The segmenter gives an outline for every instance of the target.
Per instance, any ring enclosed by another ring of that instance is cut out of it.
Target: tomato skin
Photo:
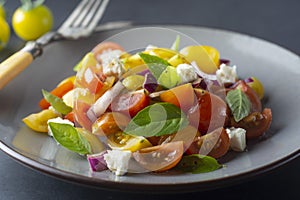
[[[194,90],[191,84],[189,83],[175,87],[160,94],[160,99],[164,102],[172,103],[173,104],[180,108],[184,111],[188,111],[194,104],[196,98],[195,95]]]
[[[112,102],[110,107],[113,112],[120,112],[126,115],[131,117],[135,116],[138,112],[150,104],[150,99],[148,95],[147,95],[142,91],[143,92],[139,92],[122,94],[116,97]]]
[[[49,8],[44,5],[40,5],[38,6],[33,8],[29,10],[25,10],[20,7],[14,13],[12,19],[12,25],[15,32],[20,38],[27,41],[32,40],[34,40],[38,38],[52,29],[53,25],[53,15]]]
[[[110,50],[117,50],[124,51],[123,46],[122,48],[119,44],[112,42],[102,42],[100,43],[93,48],[92,51],[93,52],[95,57],[98,61],[99,62],[101,62],[101,59],[98,57],[104,52]]]
[[[108,135],[116,133],[122,131],[128,124],[130,120],[131,119],[121,113],[115,112],[107,112],[100,116],[94,123],[92,127],[92,133],[98,135]]]
[[[72,80],[69,80],[65,82],[61,84],[60,84],[50,92],[52,94],[60,98],[61,98],[68,92],[74,88],[74,84]],[[40,100],[39,105],[41,109],[46,109],[50,106],[50,102],[49,104],[44,98]]]
[[[183,155],[184,151],[184,145],[182,141],[177,141],[151,147],[144,148],[139,150],[139,151],[134,152],[133,155],[134,159],[142,166],[149,171],[162,172],[166,171],[176,166],[180,161]]]
[[[249,115],[237,123],[233,118],[231,121],[231,125],[234,127],[238,127],[242,128],[246,130],[246,138],[249,139],[257,138],[263,135],[269,128],[271,124],[272,120],[272,114],[271,109],[267,108],[266,108],[261,112],[254,112]]]
[[[217,128],[222,127],[228,123],[229,110],[226,103],[219,97],[207,91],[199,89],[195,89],[195,91],[197,98],[197,105],[193,108],[189,110],[188,114],[188,118],[190,122],[193,126],[198,127],[198,130],[203,134],[211,131]]]
[[[228,134],[227,134],[225,129],[221,127],[203,136],[195,137],[194,141],[187,150],[186,153],[189,154],[195,154],[208,155],[215,158],[219,158],[226,154],[228,151],[230,147],[230,140]]]

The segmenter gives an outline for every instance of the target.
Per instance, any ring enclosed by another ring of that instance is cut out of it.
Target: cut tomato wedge
[[[178,164],[182,157],[184,152],[184,146],[183,141],[179,141],[175,142],[167,143],[161,145],[140,149],[140,150],[133,153],[133,156],[136,161],[144,168],[150,171],[161,172],[166,171],[174,167]]]
[[[74,103],[74,107],[73,109],[75,122],[79,124],[82,127],[90,131],[92,130],[92,123],[87,114],[88,109],[89,111],[90,105],[82,101],[78,100],[77,99]]]
[[[238,127],[242,128],[246,130],[246,135],[247,139],[257,138],[263,135],[269,128],[271,124],[272,120],[272,114],[271,110],[272,109],[266,108],[261,112],[254,112],[249,115],[237,123],[236,123],[233,118],[231,121],[231,125],[234,127]]]
[[[120,112],[126,115],[131,117],[135,116],[138,112],[150,104],[150,100],[149,96],[145,94],[143,90],[142,90],[138,92],[122,94],[118,96],[112,101],[111,106],[111,110],[114,112]]]
[[[189,110],[188,117],[190,121],[190,122],[193,126],[198,127],[198,129],[202,134],[213,131],[215,129],[223,126],[227,124],[229,113],[229,111],[225,102],[219,97],[218,96],[208,92],[208,91],[200,89],[195,89],[198,104],[192,109]]]
[[[194,90],[191,84],[190,83],[186,83],[188,84],[181,85],[166,91],[162,92],[160,95],[160,99],[164,102],[172,103],[173,104],[185,111],[189,110],[194,104],[196,98],[195,95]]]
[[[195,154],[208,155],[215,158],[219,158],[227,153],[230,147],[230,140],[228,134],[227,134],[225,129],[221,127],[203,136],[197,137],[195,138],[193,143],[191,145],[186,152],[188,154]]]

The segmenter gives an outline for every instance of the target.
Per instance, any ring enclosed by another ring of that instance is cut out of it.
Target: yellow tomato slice
[[[132,152],[148,147],[151,147],[152,145],[147,139],[141,136],[133,136],[124,134],[121,132],[117,132],[119,133],[111,134],[107,137],[108,146],[109,145],[112,149],[121,150],[128,150]]]
[[[60,115],[53,110],[51,109],[47,109],[40,111],[41,112],[31,114],[24,118],[23,117],[23,122],[30,128],[35,131],[40,132],[48,132],[48,128],[47,121],[50,119],[55,118],[59,116]]]

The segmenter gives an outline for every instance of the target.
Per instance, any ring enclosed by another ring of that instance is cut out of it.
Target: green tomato
[[[22,7],[18,8],[14,13],[12,19],[12,25],[15,32],[20,38],[27,41],[32,40],[34,40],[38,38],[52,29],[53,25],[53,16],[51,11],[44,5],[39,5],[37,6],[27,10]]]
[[[140,75],[132,75],[127,77],[122,81],[124,82],[122,82],[125,87],[129,90],[132,91],[136,90],[140,88],[142,88],[143,84],[145,80],[145,77]]]
[[[171,88],[177,86],[179,83],[180,85],[181,80],[180,76],[177,73],[176,68],[172,66],[168,66],[162,73],[158,79],[158,84],[159,84],[166,88]]]

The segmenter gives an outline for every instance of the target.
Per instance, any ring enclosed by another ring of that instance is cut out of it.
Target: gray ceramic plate
[[[43,56],[39,58],[23,73],[0,92],[0,148],[9,155],[24,164],[39,171],[66,180],[101,188],[137,191],[154,191],[175,192],[195,190],[204,190],[223,186],[253,177],[275,168],[298,156],[300,144],[299,124],[300,116],[300,91],[296,89],[300,81],[300,61],[299,56],[274,44],[255,38],[246,35],[220,30],[196,27],[176,26],[169,26],[195,39],[200,43],[216,47],[221,53],[221,57],[230,59],[232,64],[237,65],[239,74],[243,77],[256,76],[262,81],[266,89],[266,96],[263,106],[273,108],[273,122],[270,130],[265,137],[248,144],[248,151],[241,153],[230,153],[221,160],[227,166],[211,173],[199,174],[181,174],[173,172],[158,174],[131,174],[126,176],[118,177],[107,171],[92,174],[85,159],[56,145],[52,138],[45,135],[36,133],[25,127],[21,120],[25,116],[34,111],[38,111],[38,102],[41,97],[41,88],[49,90],[65,77],[73,74],[72,67],[79,61],[82,56],[98,43],[120,31],[109,31],[95,34],[89,38],[76,41],[63,41],[51,44],[46,48]],[[120,42],[124,46],[131,49],[144,46],[150,43],[157,45],[170,45],[175,37],[169,34],[153,34],[145,30],[141,36],[133,32]]]

